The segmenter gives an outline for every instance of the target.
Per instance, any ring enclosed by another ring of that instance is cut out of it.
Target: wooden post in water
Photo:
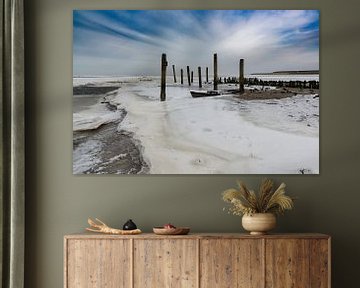
[[[176,76],[175,65],[172,65],[173,74],[174,82],[175,83],[177,83]]]
[[[218,89],[218,85],[217,80],[218,82],[217,69],[217,53],[214,53],[214,54],[213,58],[214,56],[213,62],[214,60],[214,90],[217,90]]]
[[[199,88],[202,88],[202,84],[201,73],[201,68],[199,65],[198,70],[199,84]]]
[[[209,81],[208,76],[208,67],[206,67],[206,83],[210,82]]]
[[[193,71],[191,71],[191,83],[193,83]]]
[[[181,84],[183,84],[183,69],[181,69]]]
[[[161,101],[165,101],[166,99],[166,71],[167,63],[166,54],[164,53],[162,54],[161,63],[161,84],[160,99]]]
[[[244,59],[240,59],[239,68],[239,92],[240,94],[244,93]]]
[[[190,72],[190,68],[191,67],[187,66],[187,73],[188,85],[191,86]]]

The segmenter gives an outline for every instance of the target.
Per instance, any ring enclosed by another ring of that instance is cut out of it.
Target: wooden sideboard
[[[331,287],[330,237],[322,234],[274,234],[262,236],[252,236],[245,234],[192,234],[184,236],[160,236],[153,234],[144,234],[133,236],[121,236],[90,234],[65,235],[64,242],[64,288],[71,288],[171,288],[175,287],[188,288],[240,288],[327,288]]]

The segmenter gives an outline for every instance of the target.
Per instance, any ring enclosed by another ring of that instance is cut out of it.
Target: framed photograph
[[[319,11],[314,10],[95,10],[73,10],[73,174],[319,174]]]

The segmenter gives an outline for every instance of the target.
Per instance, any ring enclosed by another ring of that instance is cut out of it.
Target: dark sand
[[[95,164],[88,170],[83,172],[82,174],[132,174],[145,173],[149,167],[142,157],[141,146],[133,139],[132,135],[125,131],[117,131],[117,127],[119,123],[109,123],[95,130],[78,132],[74,132],[73,137],[73,149],[76,149],[79,145],[84,144],[86,145],[86,141],[93,140],[101,141],[103,145],[101,152],[96,155],[101,160],[100,163]],[[114,160],[113,159],[119,155],[125,155]]]
[[[94,86],[93,84],[89,85],[84,85],[73,87],[73,95],[94,95],[105,94],[118,89],[121,87],[119,86]]]
[[[259,99],[257,100],[272,99],[280,99],[294,96],[299,95],[308,95],[313,94],[318,96],[315,97],[319,97],[319,89],[312,89],[292,88],[277,88],[279,89],[257,90],[247,90],[242,94],[235,95],[236,98],[248,100],[254,100]]]
[[[126,115],[126,110],[120,110],[122,117],[115,123],[110,123],[102,125],[98,129],[73,132],[73,152],[82,145],[86,146],[88,141],[100,141],[102,144],[102,150],[95,155],[100,161],[87,170],[80,174],[131,174],[146,173],[148,170],[148,165],[143,158],[141,151],[143,147],[132,136],[132,134],[125,131],[117,131],[117,127]],[[79,87],[74,87],[73,106],[74,112],[84,110],[97,103],[105,105],[110,112],[118,109],[107,101],[106,97],[111,96],[118,87],[109,87],[81,86]],[[87,92],[87,95],[74,93],[77,88],[77,93],[83,92]],[[94,92],[90,96],[88,92]]]

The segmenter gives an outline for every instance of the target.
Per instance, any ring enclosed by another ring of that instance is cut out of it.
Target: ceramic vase
[[[243,215],[242,220],[242,225],[245,230],[249,231],[251,235],[262,235],[275,228],[276,224],[276,218],[274,214],[270,213],[254,213],[256,214],[248,215]]]

